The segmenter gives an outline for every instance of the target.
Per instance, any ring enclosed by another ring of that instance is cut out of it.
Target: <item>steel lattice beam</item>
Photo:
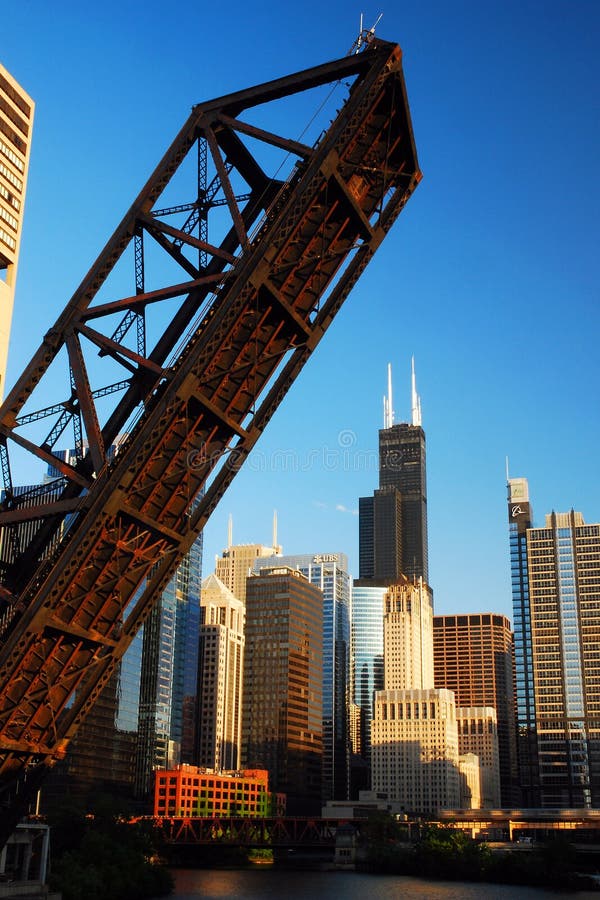
[[[28,542],[13,542],[13,556],[5,560],[0,606],[0,798],[14,813],[17,782],[37,784],[39,772],[62,755],[170,578],[420,180],[398,46],[376,40],[362,53],[197,106],[0,409],[0,447],[8,491],[0,527],[14,528],[28,518],[36,523]],[[313,147],[245,121],[255,107],[343,79],[348,93],[335,118]],[[88,450],[74,461],[59,461],[49,446],[22,432],[42,415],[26,408],[49,368],[63,358],[67,367],[69,400],[38,404],[57,413],[60,430],[71,415],[80,447],[83,428]],[[15,444],[56,468],[64,478],[64,489],[38,506],[21,505],[10,486],[10,452]],[[194,145],[199,147],[190,197],[175,205],[162,196]],[[299,157],[286,181],[268,177],[256,147],[261,142]],[[101,296],[128,245],[135,251],[134,282],[125,296]],[[92,386],[98,365],[113,366],[101,384],[115,382],[114,366],[127,370],[122,395],[106,413],[96,405],[114,394]],[[144,258],[150,243],[179,272],[168,284],[150,285]],[[207,222],[215,206],[229,215],[220,240],[208,241]],[[167,312],[151,350],[147,316],[158,307]],[[144,323],[132,347],[125,344],[132,322]],[[122,433],[128,433],[113,460],[108,449]],[[172,225],[162,220],[172,213],[186,216]],[[215,173],[207,187],[207,164]]]
[[[217,816],[204,817],[183,817],[145,818],[141,820],[151,822],[160,835],[162,841],[168,845],[197,845],[218,843],[232,846],[286,848],[293,847],[334,847],[339,826],[351,822],[358,834],[366,820],[346,818],[336,819],[288,817],[239,817]]]

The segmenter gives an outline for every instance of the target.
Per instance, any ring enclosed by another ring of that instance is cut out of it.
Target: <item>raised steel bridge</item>
[[[174,572],[420,180],[398,45],[376,40],[354,55],[197,105],[0,408],[0,461],[4,483],[0,516],[0,846],[7,837],[48,768],[60,758]],[[280,134],[284,121],[289,131],[296,94],[335,93],[337,113],[312,144]],[[31,462],[50,466],[57,477],[46,485],[18,490],[11,475],[22,455]],[[71,427],[73,454],[58,454],[57,443]]]

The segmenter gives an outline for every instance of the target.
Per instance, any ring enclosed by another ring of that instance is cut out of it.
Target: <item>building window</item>
[[[21,173],[24,173],[24,164],[20,158],[0,139],[0,150],[5,156],[8,159],[14,164]]]
[[[0,239],[9,247],[13,250],[17,249],[16,248],[16,242],[12,236],[8,233],[0,226]]]

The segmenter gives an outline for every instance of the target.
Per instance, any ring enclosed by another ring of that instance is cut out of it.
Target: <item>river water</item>
[[[323,897],[329,900],[394,900],[401,898],[408,900],[543,900],[549,898],[558,899],[572,897],[581,900],[598,900],[600,894],[591,892],[566,893],[526,887],[475,883],[449,882],[430,882],[410,877],[366,874],[350,872],[334,872],[275,870],[270,868],[251,870],[172,870],[175,878],[175,889],[170,900],[218,900],[226,898],[245,900],[318,900]]]

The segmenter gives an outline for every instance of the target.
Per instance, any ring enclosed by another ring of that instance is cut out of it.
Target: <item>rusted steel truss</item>
[[[352,822],[358,832],[365,820],[275,817],[256,818],[244,817],[216,817],[206,818],[194,817],[184,818],[174,817],[151,820],[165,843],[174,845],[219,843],[227,845],[253,847],[335,847],[336,831],[341,824]]]
[[[0,803],[14,804],[13,796],[23,777],[34,787],[40,770],[61,756],[178,564],[193,542],[420,179],[398,46],[377,40],[361,53],[197,106],[0,408],[0,466],[5,481],[0,519],[4,540],[0,617]],[[312,146],[264,127],[270,104],[332,85],[345,95],[334,118]],[[17,450],[54,468],[58,480],[20,496],[12,483],[12,456]],[[291,160],[288,174],[267,175],[264,161],[276,152]],[[68,426],[73,428],[74,455],[60,459],[55,448]],[[57,371],[68,387],[56,399]],[[261,124],[249,124],[256,110]]]

